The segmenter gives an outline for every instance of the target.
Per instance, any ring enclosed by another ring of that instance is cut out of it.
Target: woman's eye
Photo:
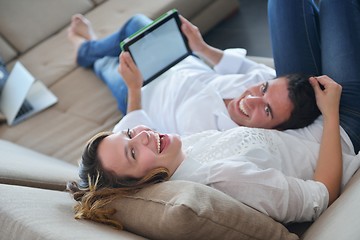
[[[264,94],[267,90],[268,86],[268,82],[266,82],[262,84],[260,88],[261,92]]]
[[[129,138],[130,140],[132,138],[132,134],[130,129],[128,127],[127,131],[127,135]]]
[[[131,154],[133,159],[135,159],[135,150],[133,149],[131,149]]]

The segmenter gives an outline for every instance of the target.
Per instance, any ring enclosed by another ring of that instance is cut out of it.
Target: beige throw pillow
[[[223,193],[217,190],[198,183],[183,181],[170,181],[154,185],[141,191],[134,195],[114,201],[111,205],[117,209],[115,216],[116,219],[121,221],[126,230],[151,239],[162,239],[166,240],[185,239],[264,239],[268,240],[291,239],[298,239],[298,236],[289,232],[284,226],[265,215],[245,205]]]

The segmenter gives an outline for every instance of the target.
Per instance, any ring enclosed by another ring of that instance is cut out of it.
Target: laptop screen
[[[4,63],[0,57],[0,95],[1,93],[1,92],[7,79],[9,74]]]
[[[35,80],[34,78],[20,62],[16,62],[16,63],[3,87],[2,92],[0,98],[0,108],[1,112],[5,115],[8,121],[12,122],[15,118],[18,112],[26,98],[27,95],[31,87]]]

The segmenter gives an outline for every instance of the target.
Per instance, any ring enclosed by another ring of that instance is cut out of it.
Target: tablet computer
[[[132,35],[120,43],[120,45],[123,51],[128,51],[131,55],[135,63],[139,69],[143,77],[145,86],[157,77],[182,60],[192,53],[188,44],[187,39],[183,34],[180,27],[181,23],[177,9],[172,9],[155,20],[150,24]]]

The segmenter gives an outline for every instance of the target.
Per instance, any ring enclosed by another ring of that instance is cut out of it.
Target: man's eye
[[[130,129],[128,127],[127,131],[127,135],[129,138],[130,140],[132,138],[132,134]]]
[[[265,110],[266,114],[268,117],[271,113],[271,111],[268,105],[267,107],[266,105]]]

